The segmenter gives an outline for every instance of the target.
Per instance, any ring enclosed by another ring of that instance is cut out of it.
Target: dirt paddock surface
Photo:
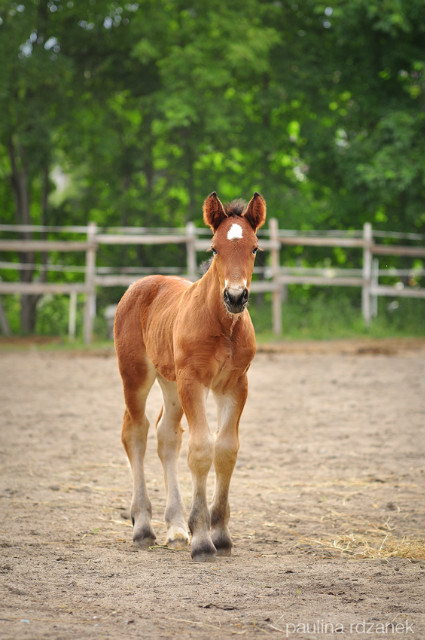
[[[161,404],[159,387],[155,384],[149,402],[150,428],[146,468],[158,546],[145,551],[133,549],[130,517],[131,477],[119,436],[124,406],[120,380],[113,353],[48,352],[35,348],[0,350],[1,457],[0,494],[0,638],[19,639],[193,638],[204,640],[235,638],[340,638],[425,638],[424,601],[424,507],[425,341],[314,344],[261,349],[249,371],[250,393],[241,424],[241,448],[231,487],[231,530],[235,544],[233,556],[202,565],[191,561],[189,552],[162,548],[165,532],[163,517],[165,498],[161,467],[156,452],[155,420]],[[186,433],[179,464],[182,490],[187,510],[190,504],[191,484],[185,460]],[[212,427],[216,421],[212,399],[208,409]]]

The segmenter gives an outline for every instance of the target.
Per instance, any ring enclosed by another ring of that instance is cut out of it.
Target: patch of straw
[[[378,559],[385,559],[396,557],[411,559],[425,559],[425,540],[405,537],[401,538],[397,538],[389,533],[384,536],[359,534],[352,533],[338,536],[333,540],[322,540],[311,538],[303,538],[300,543],[340,552],[345,555],[357,558]]]

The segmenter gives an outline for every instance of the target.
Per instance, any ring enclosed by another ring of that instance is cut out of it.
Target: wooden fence
[[[197,253],[210,247],[209,231],[205,229],[197,229],[191,222],[183,229],[118,228],[103,230],[91,223],[86,227],[48,227],[24,225],[0,225],[0,232],[29,233],[53,233],[84,234],[84,240],[62,240],[0,239],[0,251],[33,254],[37,251],[47,255],[50,251],[85,253],[85,267],[50,264],[45,265],[0,261],[0,269],[45,269],[46,277],[49,271],[81,271],[85,281],[80,283],[35,281],[29,282],[8,282],[0,280],[0,294],[69,294],[71,299],[69,324],[71,335],[75,334],[75,326],[77,294],[85,294],[84,339],[86,343],[91,343],[96,307],[96,287],[128,286],[138,278],[150,272],[159,272],[169,274],[181,273],[193,281],[199,277]],[[272,296],[272,321],[274,333],[280,334],[282,323],[282,303],[286,298],[286,287],[290,284],[303,284],[323,286],[350,286],[362,288],[362,310],[364,321],[368,325],[377,311],[377,296],[425,298],[425,288],[405,285],[401,279],[422,278],[425,274],[425,269],[379,269],[378,256],[399,256],[425,258],[425,246],[382,244],[381,239],[423,241],[423,236],[417,234],[382,232],[373,231],[371,224],[366,223],[362,231],[306,232],[279,230],[277,219],[270,219],[268,229],[259,232],[261,247],[270,254],[266,267],[255,269],[254,274],[261,274],[262,278],[253,280],[251,290],[255,292],[270,292]],[[184,244],[186,248],[186,270],[180,270],[176,268],[152,269],[144,267],[96,267],[96,254],[101,245],[167,245]],[[353,248],[362,251],[362,269],[286,267],[281,265],[282,246],[328,247]],[[383,276],[399,279],[395,285],[381,285],[378,279]],[[0,301],[0,320],[5,327],[4,313]]]

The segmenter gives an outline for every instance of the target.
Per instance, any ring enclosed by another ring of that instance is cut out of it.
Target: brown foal
[[[191,555],[195,561],[213,560],[217,554],[231,555],[232,542],[228,527],[230,512],[228,499],[229,487],[239,448],[238,427],[247,396],[247,372],[256,349],[254,329],[247,308],[249,291],[258,243],[256,231],[265,222],[266,206],[261,194],[255,193],[247,206],[240,199],[224,208],[214,191],[204,202],[203,211],[204,222],[214,231],[211,248],[214,255],[210,267],[201,279],[193,283],[177,277],[151,276],[139,280],[128,289],[118,305],[114,328],[116,352],[123,384],[126,407],[122,429],[122,441],[130,462],[133,476],[133,494],[131,508],[135,544],[145,548],[155,543],[155,536],[151,523],[152,512],[144,478],[144,459],[149,424],[145,412],[146,400],[156,378],[162,390],[164,403],[157,422],[158,453],[163,465],[167,495],[165,518],[167,526],[166,545],[177,548],[188,545],[189,537],[177,474],[177,460],[182,441],[181,420],[184,412],[189,426],[188,463],[192,476],[193,498],[188,524],[191,534]],[[206,397],[211,388],[217,404],[218,426],[216,434],[212,435],[206,417]],[[206,490],[207,476],[213,463],[216,475],[215,491],[211,508],[207,504]]]

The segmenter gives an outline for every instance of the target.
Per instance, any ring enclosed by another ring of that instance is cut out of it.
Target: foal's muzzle
[[[247,288],[240,290],[230,290],[226,287],[223,292],[223,300],[226,307],[227,311],[234,314],[241,313],[245,308],[247,304],[249,296],[249,292]]]

